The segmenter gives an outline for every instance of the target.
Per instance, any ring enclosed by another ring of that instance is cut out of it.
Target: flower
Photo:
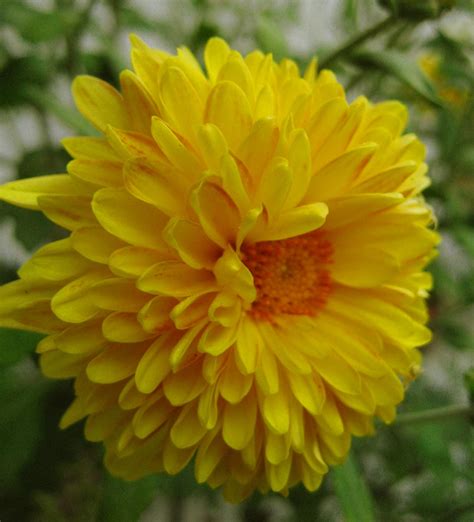
[[[20,279],[0,288],[0,321],[3,326],[35,330],[48,335],[38,345],[41,369],[47,377],[75,379],[75,399],[60,421],[63,428],[87,416],[85,434],[88,440],[105,442],[105,463],[112,473],[130,480],[155,472],[179,473],[193,457],[196,480],[222,489],[227,500],[240,501],[255,490],[283,492],[300,481],[310,490],[317,489],[329,466],[344,461],[352,438],[373,433],[374,416],[391,423],[406,386],[420,369],[419,347],[430,340],[425,302],[432,278],[422,269],[433,256],[438,237],[429,227],[434,217],[419,193],[428,185],[425,148],[413,134],[402,134],[407,118],[406,108],[394,100],[373,105],[362,97],[349,104],[332,71],[317,72],[314,60],[301,77],[295,63],[255,51],[243,57],[218,38],[210,39],[205,50],[206,75],[187,48],[179,48],[175,57],[153,49],[132,36],[132,71],[120,75],[121,93],[97,78],[77,77],[72,88],[78,109],[101,133],[100,137],[70,137],[62,142],[73,158],[66,173],[10,182],[0,189],[2,200],[39,211],[70,232],[67,238],[44,246],[19,270]]]
[[[439,53],[429,52],[422,55],[419,59],[419,66],[430,82],[432,82],[440,98],[453,108],[460,110],[465,106],[469,96],[469,91],[465,88],[455,85],[452,78],[443,73],[443,59]]]

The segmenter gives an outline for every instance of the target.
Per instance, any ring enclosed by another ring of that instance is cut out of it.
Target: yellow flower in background
[[[0,288],[0,325],[47,333],[38,346],[42,371],[51,378],[75,379],[76,398],[61,420],[63,428],[87,416],[84,433],[90,441],[105,441],[107,467],[113,474],[132,480],[154,472],[178,473],[193,457],[196,480],[223,489],[226,498],[236,502],[257,490],[283,492],[300,481],[310,490],[316,490],[329,467],[345,460],[352,438],[373,433],[374,416],[391,423],[406,386],[421,364],[418,347],[430,341],[425,302],[432,278],[422,269],[433,256],[438,236],[429,228],[434,218],[419,193],[427,186],[425,148],[413,134],[403,134],[407,117],[405,106],[393,101],[373,105],[362,97],[349,104],[333,73],[310,64],[302,78],[292,60],[275,61],[257,50],[243,57],[219,38],[209,40],[205,52],[206,75],[188,49],[179,48],[176,57],[151,48],[132,36],[133,71],[120,74],[121,93],[97,78],[77,77],[72,88],[78,109],[98,128],[102,137],[71,137],[62,142],[73,158],[66,173],[12,182],[0,188],[0,198],[23,207],[37,209],[71,233],[67,238],[44,246],[19,270],[20,279]]]
[[[453,107],[461,110],[465,105],[468,99],[469,93],[467,89],[460,88],[452,83],[442,72],[442,60],[440,55],[435,53],[425,53],[419,60],[419,65],[424,74],[426,75],[433,84],[437,91],[440,98],[444,100]]]

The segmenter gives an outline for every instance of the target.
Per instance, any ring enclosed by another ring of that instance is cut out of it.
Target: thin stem
[[[464,417],[468,418],[474,416],[474,409],[469,405],[453,405],[424,411],[408,413],[399,415],[396,421],[395,426],[412,424],[422,422],[429,422],[438,421],[455,417]]]
[[[396,21],[397,18],[392,14],[385,19],[351,38],[348,41],[321,60],[320,65],[320,69],[326,68],[343,56],[347,54],[360,45],[369,39],[376,36]]]

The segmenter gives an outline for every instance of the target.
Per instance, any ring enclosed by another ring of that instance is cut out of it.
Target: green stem
[[[407,425],[423,422],[434,422],[455,417],[464,417],[469,418],[474,416],[474,408],[470,406],[453,405],[424,411],[402,414],[398,416],[394,426]]]
[[[320,61],[320,69],[328,68],[334,62],[336,62],[341,57],[347,54],[366,41],[382,32],[398,19],[393,15],[390,16],[360,33],[355,35],[340,47],[332,52]]]

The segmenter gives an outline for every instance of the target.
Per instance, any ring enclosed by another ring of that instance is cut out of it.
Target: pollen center
[[[324,306],[331,289],[331,278],[329,268],[332,261],[332,245],[318,232],[284,240],[261,242],[245,246],[242,251],[244,262],[252,273],[257,291],[257,299],[253,304],[250,312],[254,317],[264,320],[270,320],[277,315],[284,314],[306,315],[313,316]]]

